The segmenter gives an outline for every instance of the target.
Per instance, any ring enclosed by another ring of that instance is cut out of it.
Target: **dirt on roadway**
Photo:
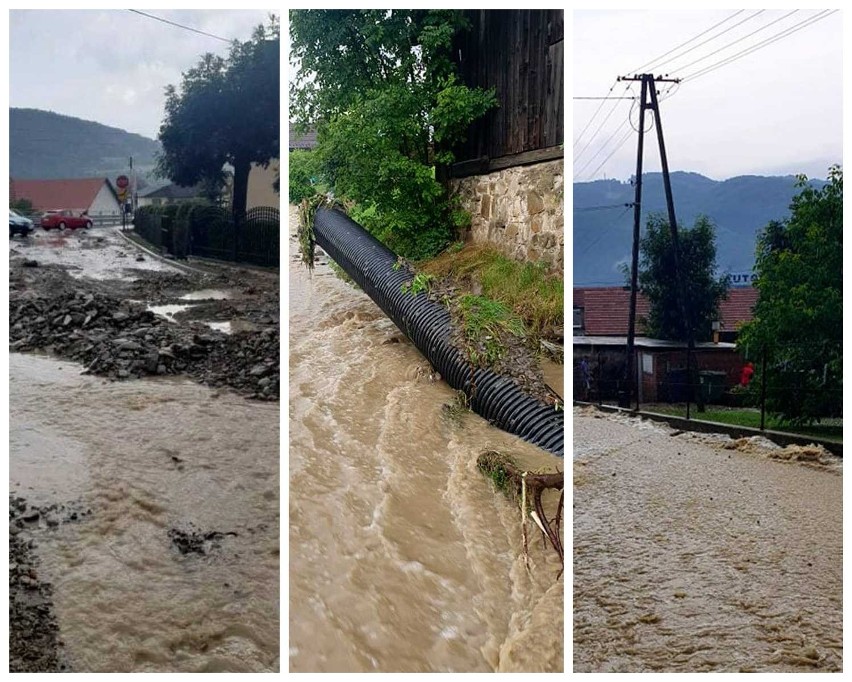
[[[840,672],[842,656],[842,462],[820,447],[782,448],[762,438],[732,440],[728,436],[690,433],[626,416],[610,416],[589,408],[574,410],[574,672]]]
[[[36,353],[79,363],[81,372],[119,381],[162,375],[185,376],[208,386],[231,390],[253,400],[277,401],[279,396],[279,278],[277,272],[196,262],[186,269],[149,255],[124,238],[119,228],[98,228],[57,233],[37,230],[31,236],[10,239],[9,307],[10,353]],[[54,587],[42,575],[34,531],[54,528],[83,521],[92,509],[29,499],[14,494],[10,496],[10,668],[11,672],[62,671],[69,669],[53,608]],[[189,551],[222,541],[222,533],[208,530],[199,535],[189,526],[171,538],[177,548]]]

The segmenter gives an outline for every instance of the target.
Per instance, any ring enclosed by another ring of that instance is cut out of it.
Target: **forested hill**
[[[47,179],[104,176],[113,177],[128,170],[129,157],[133,156],[135,168],[142,174],[153,168],[159,144],[154,140],[116,128],[93,122],[36,109],[10,108],[10,174],[12,178],[29,179]]]
[[[706,215],[716,224],[717,262],[721,272],[741,273],[752,270],[756,235],[770,220],[783,220],[789,217],[789,204],[798,191],[795,176],[741,176],[722,181],[715,181],[696,173],[674,172],[671,176],[678,225],[691,226],[698,215]],[[574,184],[573,239],[574,286],[620,285],[626,282],[619,265],[630,262],[633,222],[633,209],[622,206],[599,208],[632,203],[635,189],[630,183],[613,180],[599,180],[594,182]],[[667,212],[661,173],[643,175],[643,226],[648,212]],[[814,184],[822,187],[825,182],[816,180]]]

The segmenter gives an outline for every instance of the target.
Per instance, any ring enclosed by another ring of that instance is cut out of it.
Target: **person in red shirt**
[[[745,387],[749,384],[751,380],[754,373],[753,363],[747,362],[743,367],[741,371],[741,375],[740,384]]]

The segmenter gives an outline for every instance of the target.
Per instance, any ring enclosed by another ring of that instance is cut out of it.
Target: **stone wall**
[[[520,260],[545,261],[553,270],[562,272],[564,264],[564,180],[562,159],[511,168],[483,175],[451,180],[451,188],[461,199],[461,206],[472,215],[471,225],[464,238],[477,243],[490,243],[508,255]]]

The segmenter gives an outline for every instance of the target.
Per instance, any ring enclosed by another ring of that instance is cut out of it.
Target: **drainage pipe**
[[[398,259],[394,253],[347,216],[339,211],[320,208],[315,214],[314,233],[316,242],[370,297],[414,344],[451,387],[465,393],[473,410],[494,425],[542,448],[560,457],[564,456],[564,411],[540,401],[523,392],[515,381],[486,369],[476,368],[473,374],[475,392],[471,390],[471,367],[460,352],[450,344],[450,314],[446,307],[429,299],[424,292],[414,296],[402,290],[402,285],[412,280],[414,276],[404,268],[393,269]]]

